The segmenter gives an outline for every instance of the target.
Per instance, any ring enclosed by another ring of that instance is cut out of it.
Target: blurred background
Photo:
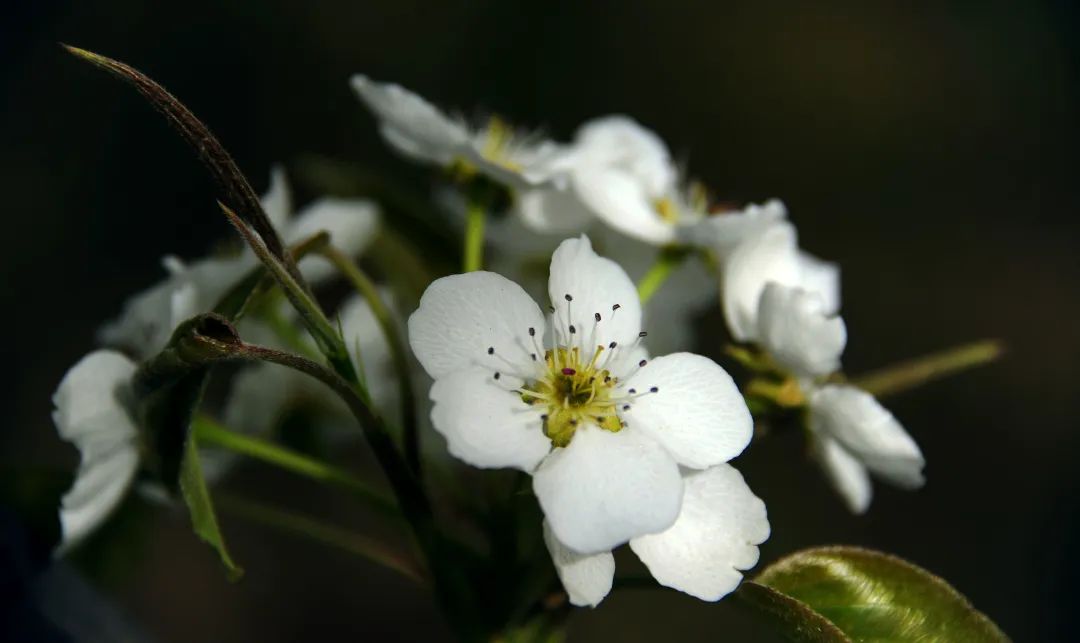
[[[851,374],[985,336],[1003,338],[1010,351],[1000,363],[886,401],[927,455],[927,486],[914,494],[876,485],[874,505],[865,517],[850,516],[806,457],[797,434],[760,442],[736,462],[769,510],[774,535],[762,548],[763,563],[802,546],[849,542],[894,552],[945,577],[1018,641],[1075,640],[1080,524],[1076,373],[1080,352],[1080,238],[1077,111],[1080,106],[1080,11],[1073,2],[942,1],[920,9],[907,2],[596,2],[499,0],[468,2],[103,1],[77,2],[6,2],[0,17],[0,161],[2,343],[0,464],[8,470],[29,465],[75,468],[76,451],[58,439],[50,420],[50,395],[67,368],[92,348],[96,327],[116,314],[125,298],[161,278],[160,255],[198,256],[232,234],[215,208],[214,188],[188,148],[130,88],[60,51],[59,40],[127,61],[168,87],[215,131],[260,191],[274,162],[293,165],[311,153],[355,163],[427,194],[431,177],[389,152],[346,83],[354,71],[400,83],[444,106],[492,111],[566,139],[580,122],[602,113],[626,112],[657,131],[725,201],[784,199],[806,247],[843,265],[844,312],[851,336],[844,363]],[[125,527],[143,531],[135,546],[79,558],[53,599],[72,606],[102,600],[124,628],[156,641],[411,640],[448,635],[426,595],[378,567],[238,519],[225,522],[232,551],[249,572],[243,582],[230,586],[209,549],[195,541],[182,514],[144,508]],[[599,610],[576,613],[570,640],[772,640],[730,604],[703,604],[674,592],[632,592],[613,595]],[[297,479],[250,463],[230,481],[231,486],[351,523],[350,502]],[[26,599],[19,555],[8,534],[1,591],[8,607]]]

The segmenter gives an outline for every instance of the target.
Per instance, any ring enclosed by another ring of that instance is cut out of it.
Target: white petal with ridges
[[[610,551],[587,555],[580,554],[571,550],[560,542],[551,530],[548,523],[544,520],[543,529],[544,540],[548,549],[561,582],[568,595],[571,605],[595,607],[609,594],[613,584],[615,565],[614,557]]]
[[[522,401],[520,394],[507,390],[494,379],[492,372],[474,369],[461,372],[436,380],[430,391],[430,398],[435,403],[430,416],[435,429],[447,439],[448,449],[452,455],[474,466],[485,468],[514,467],[528,472],[533,470],[548,453],[552,443],[543,433],[541,414],[545,411],[540,407],[532,407]]]
[[[619,413],[633,429],[645,432],[670,452],[679,464],[697,469],[701,469],[728,461],[742,452],[751,440],[753,428],[752,418],[743,397],[729,374],[711,359],[690,353],[676,353],[651,360],[620,386],[625,393],[632,389],[640,396],[628,401],[630,409]],[[655,386],[657,393],[648,392]]]
[[[567,547],[584,555],[607,551],[640,535],[662,531],[674,523],[681,503],[683,482],[677,465],[668,453],[646,434],[629,427],[615,433],[588,425],[579,427],[567,447],[554,449],[533,475],[533,488],[553,532]]]
[[[673,241],[676,236],[675,223],[664,221],[653,202],[664,194],[653,194],[647,191],[646,187],[631,174],[616,167],[596,165],[581,168],[571,176],[572,189],[583,204],[608,225],[631,237],[655,245],[660,245]]]
[[[544,336],[545,324],[543,315],[536,304],[520,286],[495,273],[479,271],[440,278],[428,286],[421,299],[418,309],[410,316],[408,324],[410,346],[420,363],[433,378],[439,378],[464,369],[479,367],[495,372],[514,368],[529,369],[533,363],[529,353],[534,352],[527,329],[535,328],[537,340]],[[489,348],[495,349],[495,354],[488,355]]]
[[[843,319],[827,313],[824,300],[816,293],[771,282],[765,288],[760,298],[758,315],[759,341],[773,359],[781,366],[801,377],[810,377],[827,375],[838,370],[842,353],[846,344],[847,333]]]
[[[716,601],[734,590],[742,579],[741,572],[752,568],[759,560],[758,546],[771,535],[764,503],[753,494],[738,471],[729,465],[723,464],[703,471],[689,473],[685,479],[685,490],[681,512],[673,525],[664,532],[639,537],[630,541],[631,548],[646,565],[660,584],[680,590],[705,601]]]
[[[589,353],[598,345],[607,347],[612,341],[625,348],[637,341],[641,326],[642,309],[635,286],[622,268],[614,262],[595,253],[588,238],[584,236],[563,241],[552,255],[549,280],[549,298],[556,309],[555,328],[562,342],[584,347]],[[568,329],[571,324],[575,327],[575,333],[571,335]],[[600,322],[594,321],[597,313],[602,317]],[[572,296],[572,301],[565,300],[568,294]],[[620,307],[613,311],[615,305]]]

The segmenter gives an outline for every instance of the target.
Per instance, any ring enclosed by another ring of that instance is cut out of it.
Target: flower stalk
[[[661,249],[658,253],[655,261],[648,271],[639,281],[637,285],[638,295],[642,304],[647,303],[676,269],[690,254],[688,250],[675,246],[670,246]]]

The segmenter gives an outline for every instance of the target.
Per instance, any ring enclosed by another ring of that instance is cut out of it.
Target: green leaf
[[[186,441],[184,457],[181,464],[180,477],[180,488],[191,517],[194,530],[198,536],[217,551],[231,581],[239,580],[244,571],[233,561],[224,542],[210,495],[204,479],[198,455],[197,440],[192,436]]]
[[[752,582],[745,583],[738,595],[770,618],[790,640],[809,642],[855,641],[862,642],[910,641],[924,642],[947,641],[951,643],[1009,641],[1008,637],[991,621],[946,582],[925,570],[894,556],[857,547],[835,546],[808,549],[795,553],[769,566]],[[822,621],[835,627],[831,631]]]

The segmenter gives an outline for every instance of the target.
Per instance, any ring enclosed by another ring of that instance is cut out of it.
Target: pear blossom
[[[102,328],[99,334],[104,345],[125,349],[141,359],[148,358],[163,349],[178,324],[196,314],[211,310],[223,295],[259,263],[253,253],[246,248],[240,254],[226,257],[209,257],[186,263],[174,256],[164,257],[163,263],[168,275],[163,281],[129,299],[119,317]],[[293,216],[288,185],[283,171],[275,169],[271,175],[270,189],[261,199],[265,212],[286,243],[296,243],[320,231],[327,231],[338,248],[351,255],[360,253],[374,237],[378,221],[377,208],[368,200],[320,199]],[[305,277],[314,284],[333,275],[332,266],[315,257],[301,259],[299,266]]]
[[[497,117],[490,118],[480,127],[469,126],[463,118],[448,115],[418,95],[396,84],[377,82],[360,73],[350,79],[352,88],[377,118],[382,136],[396,151],[416,161],[478,172],[513,189],[525,189],[551,182],[559,176],[566,160],[567,148],[537,134],[515,130]]]
[[[812,449],[831,483],[854,513],[863,513],[868,509],[872,495],[870,472],[899,487],[911,489],[922,486],[924,459],[918,446],[893,415],[870,394],[850,385],[820,383],[822,378],[838,370],[847,335],[845,324],[840,317],[829,312],[824,298],[814,292],[770,282],[766,286],[760,300],[757,335],[762,346],[776,364],[795,375],[806,399],[808,426]]]
[[[823,261],[799,249],[795,227],[787,220],[775,220],[763,226],[750,226],[753,230],[749,235],[740,239],[721,259],[721,287],[723,310],[731,335],[738,341],[752,341],[759,338],[758,310],[763,291],[770,282],[799,288],[818,294],[823,314],[835,314],[840,306],[839,268],[834,264]]]
[[[544,513],[549,546],[575,603],[596,604],[610,585],[610,563],[589,556],[608,556],[614,547],[630,541],[661,582],[713,600],[729,590],[730,570],[748,568],[756,559],[756,546],[769,534],[764,509],[738,476],[716,469],[743,451],[753,433],[749,411],[730,376],[710,359],[684,352],[649,359],[643,345],[642,312],[634,285],[617,263],[596,255],[587,236],[562,242],[551,258],[548,293],[552,303],[548,319],[520,286],[496,273],[476,272],[442,278],[430,284],[409,322],[409,341],[420,363],[435,381],[431,389],[433,427],[446,438],[450,454],[483,469],[513,467],[532,474],[534,491]],[[731,500],[722,518],[702,519],[699,507],[717,505],[721,495]],[[686,560],[708,548],[717,557],[708,568],[691,569]],[[700,531],[715,528],[717,519],[724,525],[714,538]],[[573,589],[583,576],[588,589]]]
[[[139,462],[138,428],[130,413],[131,381],[136,369],[134,362],[116,351],[98,350],[84,357],[65,374],[53,397],[53,420],[61,438],[74,444],[80,452],[80,463],[71,489],[62,497],[59,514],[62,536],[56,552],[62,553],[77,545],[106,520],[122,501],[134,478]]]

